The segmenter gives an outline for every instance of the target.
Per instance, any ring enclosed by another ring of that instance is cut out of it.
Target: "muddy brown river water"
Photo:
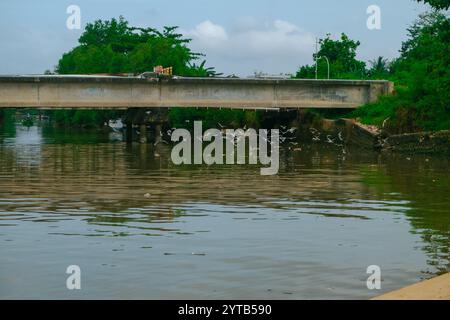
[[[355,149],[343,150],[318,144],[302,144],[302,151],[282,150],[278,176],[260,176],[258,166],[176,166],[171,163],[169,145],[124,144],[116,134],[62,133],[46,127],[17,127],[0,130],[0,298],[30,298],[221,299],[367,299],[450,270],[450,160],[444,156],[390,155]],[[81,290],[67,290],[66,285],[66,267],[77,264],[81,269]],[[371,265],[380,266],[382,275],[382,290],[368,290],[366,268]]]

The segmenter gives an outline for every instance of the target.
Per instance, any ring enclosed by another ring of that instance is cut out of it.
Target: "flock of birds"
[[[312,142],[319,143],[321,142],[341,148],[343,154],[346,154],[345,143],[345,139],[344,139],[341,131],[335,136],[328,134],[324,134],[315,128],[311,127],[309,130],[311,134],[311,138]],[[279,145],[288,145],[288,149],[292,151],[303,151],[299,146],[298,137],[296,136],[297,128],[293,127],[289,128],[283,125],[280,125],[279,132]],[[236,131],[230,136],[225,135],[226,127],[220,123],[217,124],[222,134],[223,139],[230,139],[236,146],[240,141],[246,137],[242,135],[237,135]],[[116,133],[123,129],[123,124],[117,122],[110,122],[109,125]],[[155,146],[161,143],[165,144],[169,144],[169,142],[165,140],[164,134],[162,131],[159,133],[160,137],[154,143]],[[212,139],[212,133],[207,132],[201,137],[195,137],[200,141]],[[262,139],[267,143],[273,144],[270,139],[263,135],[258,135],[260,139]],[[170,137],[176,128],[172,128],[166,131],[166,136]],[[258,147],[254,150],[250,149],[250,153],[257,151]],[[242,128],[245,132],[247,129],[247,125]],[[136,134],[140,134],[139,130],[136,130]],[[185,121],[188,123],[191,121],[187,120]]]

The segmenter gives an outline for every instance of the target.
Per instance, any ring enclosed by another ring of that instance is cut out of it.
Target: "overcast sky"
[[[194,50],[206,54],[207,64],[226,74],[250,75],[257,71],[274,74],[295,72],[300,65],[312,62],[315,38],[330,33],[337,38],[343,31],[353,39],[360,40],[359,58],[367,61],[379,56],[396,57],[401,44],[406,36],[406,29],[427,6],[410,0],[223,0],[72,0],[0,0],[0,74],[42,73],[47,69],[53,69],[61,55],[75,46],[85,24],[98,19],[108,19],[122,15],[134,26],[179,26],[181,31],[193,39],[191,46]],[[73,4],[81,8],[81,30],[70,30],[66,27],[67,7]],[[381,30],[369,30],[365,24],[369,15],[365,12],[370,5],[378,5],[381,9]]]

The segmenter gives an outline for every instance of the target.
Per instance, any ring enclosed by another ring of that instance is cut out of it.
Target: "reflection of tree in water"
[[[0,109],[0,143],[3,143],[5,138],[12,137],[16,136],[16,125],[14,117],[14,113],[13,110]]]
[[[427,273],[446,273],[450,271],[450,256],[449,252],[450,242],[450,169],[448,160],[445,156],[439,157],[416,156],[412,158],[407,155],[393,155],[384,159],[387,165],[363,172],[364,182],[374,187],[383,198],[395,199],[399,192],[402,198],[409,200],[411,209],[406,212],[412,227],[411,233],[420,235],[426,244],[422,248],[427,254],[429,258],[427,262],[430,267],[435,268],[435,271],[423,271]]]
[[[107,128],[100,129],[86,128],[85,129],[66,127],[55,127],[48,124],[42,125],[42,137],[48,142],[56,144],[85,144],[104,143],[109,142],[109,137]]]
[[[261,202],[261,199],[278,199],[305,200],[306,193],[317,198],[332,200],[346,191],[365,193],[357,181],[358,177],[352,178],[352,174],[340,175],[332,172],[342,166],[342,161],[338,160],[334,150],[291,153],[282,152],[280,162],[284,168],[279,177],[264,177],[260,175],[258,166],[174,166],[170,160],[171,147],[163,144],[157,146],[137,144],[128,145],[121,143],[72,144],[54,143],[41,145],[41,155],[43,160],[38,167],[31,168],[17,163],[12,155],[8,156],[3,152],[0,162],[0,172],[15,172],[15,179],[5,188],[0,187],[0,193],[7,193],[14,197],[36,197],[48,199],[37,204],[44,210],[55,212],[70,209],[86,215],[109,216],[113,213],[118,216],[114,219],[129,219],[127,213],[130,208],[145,208],[142,212],[155,217],[162,215],[174,220],[178,216],[172,213],[187,203],[208,203],[222,205],[254,205],[283,209],[283,206],[273,201]],[[13,211],[20,209],[21,203],[15,203],[3,208]],[[304,163],[306,168],[312,168],[311,172],[300,172],[297,163]],[[324,175],[315,175],[324,167],[329,167]]]

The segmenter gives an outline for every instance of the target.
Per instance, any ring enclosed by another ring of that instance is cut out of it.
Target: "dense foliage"
[[[431,130],[450,129],[450,20],[445,14],[436,12],[422,14],[419,18],[408,30],[408,39],[402,45],[400,57],[392,62],[389,68],[388,77],[396,83],[396,94],[391,97],[385,97],[376,103],[368,105],[356,111],[353,115],[361,117],[364,122],[369,123],[382,124],[388,118],[392,130],[399,132],[425,130]]]
[[[319,40],[320,50],[312,56],[315,62],[317,58],[317,71],[319,79],[328,78],[328,64],[326,59],[328,59],[330,68],[330,78],[339,79],[351,79],[365,77],[365,62],[356,59],[357,49],[360,45],[359,41],[351,40],[346,34],[342,34],[339,40],[333,40],[329,33],[326,38]],[[296,75],[296,78],[302,78],[313,79],[316,75],[316,66],[314,65],[301,66]]]
[[[436,9],[449,9],[450,7],[450,0],[416,0],[419,2],[423,2],[427,3]]]
[[[155,65],[172,66],[175,74],[185,76],[198,75],[207,76],[213,73],[212,69],[199,68],[194,63],[202,54],[192,52],[187,45],[190,41],[177,32],[177,27],[164,27],[163,32],[152,28],[142,28],[130,27],[128,22],[121,16],[118,20],[114,19],[107,21],[99,20],[93,23],[87,24],[84,32],[79,39],[79,46],[64,54],[58,64],[56,71],[61,74],[102,73],[141,73],[147,71],[152,71]]]

